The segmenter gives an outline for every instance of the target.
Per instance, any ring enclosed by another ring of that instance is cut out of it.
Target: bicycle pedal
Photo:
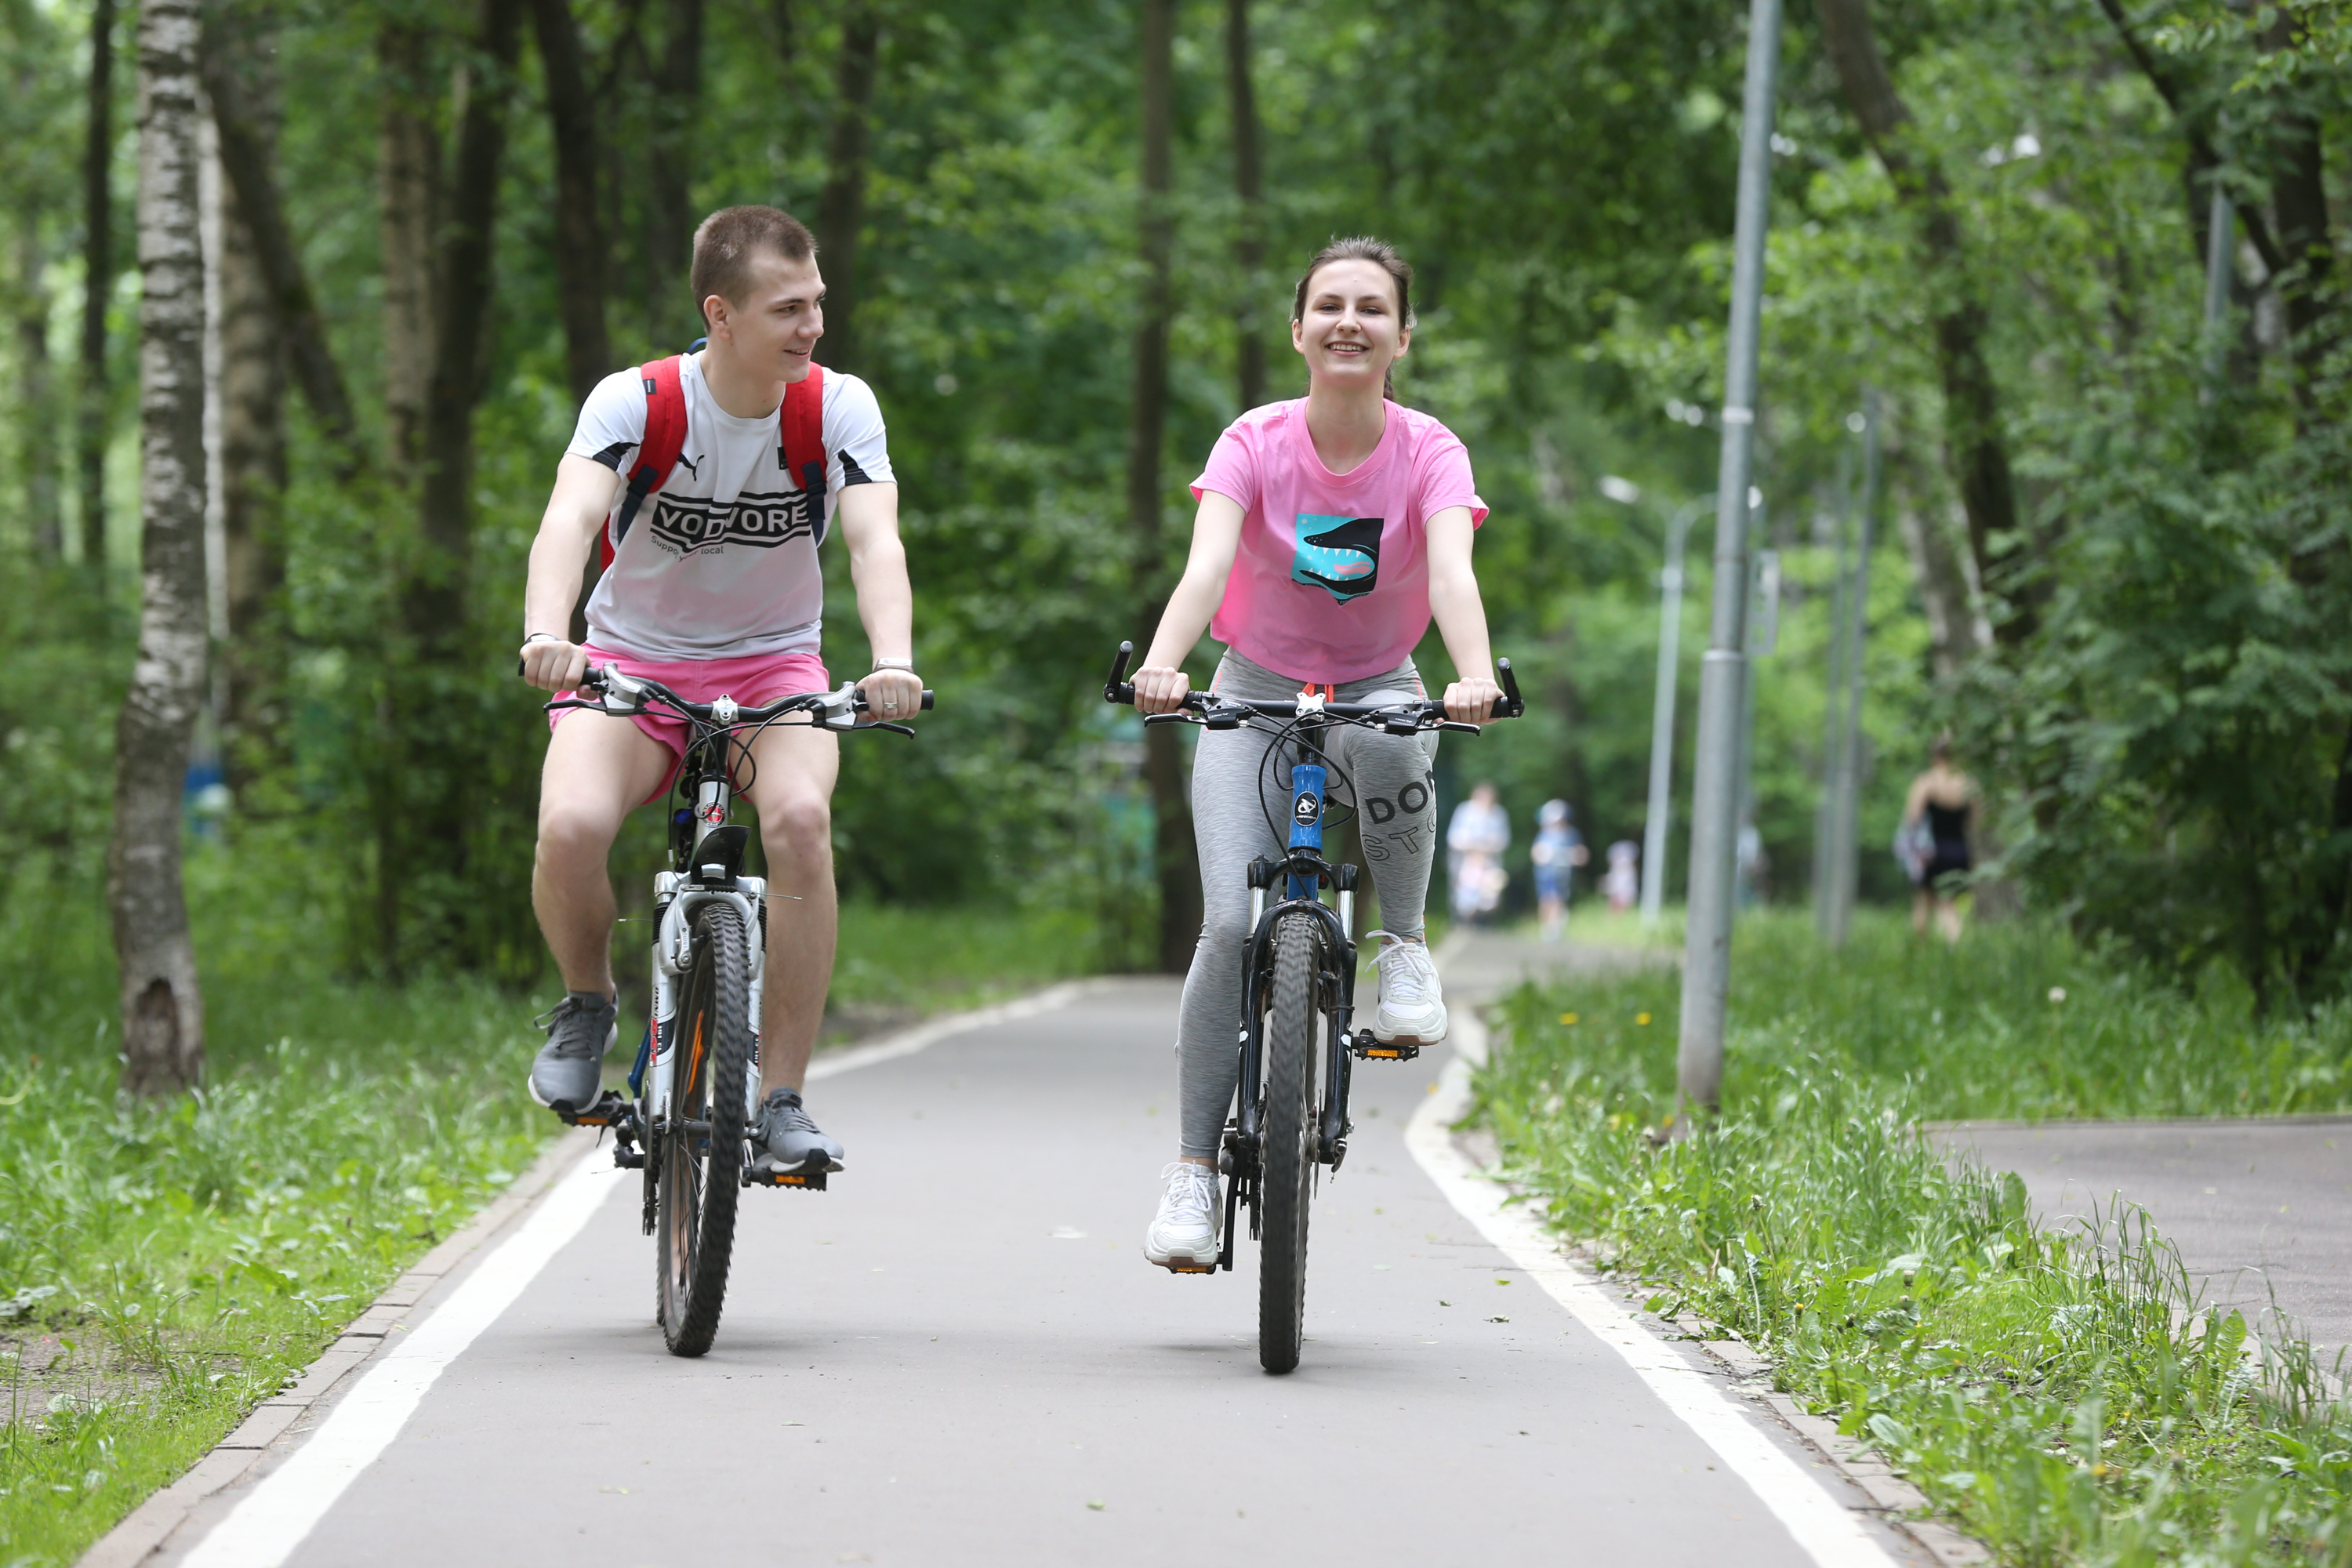
[[[623,1122],[635,1113],[631,1103],[611,1089],[605,1089],[595,1102],[584,1110],[574,1113],[558,1112],[559,1117],[570,1125],[593,1127],[614,1126]]]
[[[806,1191],[825,1191],[827,1186],[827,1173],[783,1172],[746,1169],[742,1180],[744,1185],[761,1185]]]
[[[1378,1040],[1369,1028],[1358,1032],[1351,1043],[1351,1051],[1361,1059],[1412,1060],[1419,1056],[1421,1048],[1419,1043],[1402,1041],[1384,1042]]]
[[[1208,1275],[1216,1272],[1216,1264],[1181,1263],[1172,1261],[1164,1266],[1171,1272],[1176,1274],[1187,1274]]]

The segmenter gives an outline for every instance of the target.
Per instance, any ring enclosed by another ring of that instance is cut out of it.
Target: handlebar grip
[[[1119,645],[1104,689],[1104,697],[1107,703],[1132,705],[1135,700],[1134,687],[1126,678],[1133,652],[1132,642],[1123,640]]]
[[[1523,716],[1525,709],[1511,661],[1506,657],[1496,660],[1498,680],[1504,694],[1504,700],[1501,706],[1505,716],[1515,718]]]
[[[854,710],[861,712],[872,711],[872,705],[862,689],[857,689],[853,692],[852,706]],[[923,689],[919,707],[922,711],[933,710],[935,689],[927,688]]]

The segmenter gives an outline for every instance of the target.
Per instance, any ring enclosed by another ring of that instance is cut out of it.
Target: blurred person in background
[[[1639,875],[1640,848],[1633,840],[1621,839],[1611,844],[1606,851],[1608,866],[1601,879],[1601,890],[1612,911],[1621,913],[1631,910],[1638,901],[1640,890]]]
[[[1972,868],[1971,840],[1977,816],[1977,788],[1972,777],[1952,764],[1948,737],[1938,737],[1932,748],[1929,766],[1910,783],[1902,825],[1925,851],[1911,914],[1915,932],[1925,934],[1931,918],[1948,943],[1958,943],[1965,920],[1958,900]]]
[[[1571,807],[1564,799],[1547,801],[1538,812],[1538,828],[1530,851],[1538,908],[1541,936],[1546,941],[1559,941],[1564,932],[1574,868],[1587,864],[1591,855],[1573,823]]]
[[[1457,805],[1450,820],[1446,840],[1452,858],[1452,905],[1456,920],[1467,924],[1477,923],[1496,910],[1508,879],[1500,859],[1511,842],[1508,815],[1500,803],[1496,786],[1488,781],[1475,784],[1469,797]]]

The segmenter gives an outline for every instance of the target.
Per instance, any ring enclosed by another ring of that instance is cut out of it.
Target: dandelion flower
[[[1564,1026],[1575,1026],[1579,1021],[1579,1015],[1573,1011],[1561,1013],[1559,1017],[1559,1022]]]
[[[1647,1026],[1652,1021],[1652,1015],[1647,1012],[1640,1012],[1635,1016],[1634,1021],[1637,1026]]]
[[[2048,1000],[2053,1004],[2063,1004],[2066,999],[2067,994],[2063,986],[2053,986],[2048,993]]]

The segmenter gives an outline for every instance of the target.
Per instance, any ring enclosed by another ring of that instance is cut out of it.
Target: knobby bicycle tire
[[[716,1335],[729,1272],[743,1152],[746,1082],[751,1053],[747,933],[735,906],[714,900],[693,916],[693,952],[676,1025],[677,1057],[657,1194],[657,1313],[667,1348],[676,1356],[698,1356],[709,1350]],[[677,1124],[683,1120],[708,1122],[709,1135],[688,1134]]]
[[[1318,941],[1311,916],[1285,916],[1275,930],[1269,1003],[1264,1035],[1264,1108],[1260,1126],[1262,1222],[1260,1286],[1260,1357],[1265,1371],[1279,1374],[1295,1369],[1300,1357],[1308,1230],[1314,1169]]]

